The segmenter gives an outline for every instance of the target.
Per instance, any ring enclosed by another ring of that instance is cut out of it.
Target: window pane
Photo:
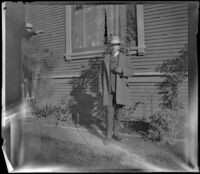
[[[80,6],[74,6],[74,12],[73,17],[74,15],[73,21],[74,19],[73,24],[74,22],[73,31],[74,35],[73,40],[73,48],[82,48],[83,46],[83,10],[82,6],[78,5]]]
[[[86,8],[85,7],[83,11],[84,15],[84,47],[95,47],[103,45],[104,29],[104,16],[103,5],[100,5],[96,6],[90,6]]]

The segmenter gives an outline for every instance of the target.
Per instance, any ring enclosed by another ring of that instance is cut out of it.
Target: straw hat
[[[110,39],[110,44],[121,44],[121,42],[119,38],[119,36],[111,36]]]

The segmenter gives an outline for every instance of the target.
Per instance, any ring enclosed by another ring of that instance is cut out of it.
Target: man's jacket
[[[128,77],[130,77],[134,75],[134,71],[132,67],[130,62],[130,58],[123,53],[121,51],[115,59],[112,55],[108,54],[104,56],[102,68],[102,78],[103,98],[103,105],[105,106],[109,106],[107,105],[111,104],[110,97],[109,99],[110,94],[115,94],[116,96],[116,100],[116,104],[124,105],[128,106],[132,106],[131,95],[130,88],[129,90],[128,83]],[[117,66],[120,66],[122,70],[122,74],[116,74],[114,70]]]

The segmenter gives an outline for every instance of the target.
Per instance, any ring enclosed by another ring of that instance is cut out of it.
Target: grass
[[[170,158],[166,153],[164,155],[164,153],[162,154],[161,152],[157,152],[153,154],[149,154],[145,155],[145,159],[158,166],[162,168],[163,166],[163,168],[167,168],[176,170],[181,169],[177,167],[177,164],[173,163],[175,162],[171,160],[171,156]]]
[[[97,149],[93,149],[87,146],[88,145],[74,143],[62,140],[55,139],[51,137],[45,135],[41,135],[39,139],[40,140],[36,140],[36,137],[28,138],[32,141],[29,141],[26,145],[26,150],[25,161],[28,162],[36,162],[40,164],[49,164],[53,163],[58,164],[65,164],[69,165],[73,167],[87,168],[96,169],[126,169],[127,167],[120,164],[120,163],[122,156],[118,154],[115,154],[109,151],[100,151]],[[32,142],[36,143],[35,147]],[[31,150],[31,155],[30,153]]]
[[[124,127],[121,131],[122,133],[133,134],[137,133],[141,135],[145,141],[149,141],[143,135],[147,134],[148,132],[148,130],[152,129],[151,125],[149,123],[142,121],[131,121],[127,122],[123,122]],[[184,155],[184,143],[182,142],[176,142],[173,144],[165,143],[160,145],[162,148],[167,150],[172,153],[181,160],[183,160],[185,158]],[[155,141],[154,143],[156,143]]]
[[[130,169],[130,165],[129,167],[120,162],[123,162],[124,157],[122,153],[113,153],[111,149],[107,149],[96,147],[85,144],[81,144],[73,142],[69,139],[66,138],[71,135],[73,135],[69,132],[64,132],[58,127],[46,128],[41,124],[41,120],[37,119],[30,125],[26,125],[23,130],[25,131],[25,157],[24,161],[28,162],[32,162],[34,161],[40,164],[49,164],[54,163],[58,164],[69,165],[76,168],[97,169]],[[141,138],[132,137],[128,139],[126,143],[130,145],[127,145],[133,150],[135,154],[139,156],[143,156],[146,160],[161,167],[165,167],[174,169],[178,169],[176,165],[171,161],[174,161],[173,158],[168,155],[168,152],[164,153],[162,149],[158,146],[149,141],[145,141]],[[44,119],[44,124],[46,121]]]

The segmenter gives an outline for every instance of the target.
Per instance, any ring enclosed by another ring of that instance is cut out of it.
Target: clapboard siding
[[[70,63],[65,63],[63,58],[63,63],[61,63],[58,65],[57,66],[53,71],[52,73],[55,74],[74,74],[79,73],[79,74],[88,67],[88,59],[84,59],[81,61],[72,60]]]
[[[72,79],[55,79],[54,78],[53,83],[54,88],[52,96],[50,98],[46,100],[46,104],[50,105],[51,104],[53,105],[57,105],[61,104],[63,98],[66,101],[64,102],[68,102],[70,95],[71,89],[71,85],[70,87],[69,81]]]
[[[154,72],[156,67],[161,64],[165,60],[177,58],[181,49],[185,47],[183,46],[188,43],[188,18],[187,5],[183,4],[145,4],[144,7],[144,21],[145,43],[146,47],[144,56],[133,56],[131,61],[134,68],[136,72]],[[130,83],[132,93],[133,103],[141,100],[146,102],[145,108],[141,105],[137,107],[134,117],[140,116],[144,116],[145,113],[151,114],[152,110],[156,110],[159,106],[161,96],[158,95],[158,89],[154,86],[157,82],[161,81],[161,78],[155,77],[148,77],[148,81],[144,78],[140,77],[141,78],[134,83]],[[186,111],[188,110],[188,82],[187,80],[180,86],[180,97]]]
[[[148,11],[150,15],[155,14],[160,14],[160,11],[164,13],[170,12],[171,13],[173,11],[177,11],[182,10],[188,8],[185,6],[187,5],[183,3],[181,4],[159,4],[161,5],[155,4],[145,4],[145,8],[147,12]]]
[[[144,4],[144,21],[145,43],[146,47],[144,56],[132,57],[132,64],[135,68],[136,72],[154,72],[156,67],[161,64],[165,60],[174,58],[179,55],[179,52],[184,46],[188,41],[188,30],[187,5],[183,4]]]
[[[147,21],[148,19],[151,20],[153,19],[151,18],[156,19],[160,19],[162,17],[168,17],[172,16],[181,15],[187,10],[187,7],[181,7],[180,9],[176,9],[178,8],[171,10],[167,9],[169,10],[167,12],[169,13],[165,13],[159,14],[159,17],[157,13],[158,13],[156,10],[156,14],[154,11],[154,13],[150,13],[148,10],[148,12],[150,16],[148,16],[144,19]],[[146,10],[147,12],[147,8],[145,8]]]
[[[162,43],[164,42],[159,43],[155,42],[157,43],[151,43],[151,46],[150,44],[148,48],[155,49],[153,48],[158,48],[165,49],[162,47],[166,47],[169,46],[170,48],[170,45],[173,49],[175,46],[171,44],[176,44],[174,45],[182,47],[183,43],[182,39],[181,41],[177,41],[167,42]]]
[[[66,13],[65,6],[59,5],[51,6],[53,5],[26,5],[25,11],[27,15],[26,16],[26,22],[28,22],[32,23],[34,28],[37,29],[42,30],[45,32],[44,34],[39,36],[40,40],[40,42],[43,48],[48,48],[55,52],[55,56],[58,60],[58,64],[62,63],[63,64],[64,59],[60,59],[64,56],[66,48],[66,37],[65,39],[66,28],[65,17]]]
[[[158,90],[155,85],[158,83],[153,81],[148,83],[144,81],[143,82],[139,82],[131,83],[131,88],[130,86],[131,91],[131,95],[132,97],[133,103],[141,102],[136,108],[136,109],[132,115],[133,118],[130,119],[135,119],[138,117],[140,117],[141,118],[151,114],[153,112],[157,110],[159,110],[159,105],[161,102],[161,95],[158,95]],[[188,81],[186,80],[181,84],[180,89],[181,93],[179,94],[180,100],[182,103],[186,112],[188,111]]]
[[[159,31],[164,31],[166,27],[168,27],[168,31],[180,29],[180,28],[183,29],[184,27],[184,29],[186,28],[187,30],[187,20],[186,20],[182,22],[177,23],[179,24],[173,23],[169,23],[158,26],[154,25],[154,26],[151,25],[147,27],[146,27],[145,31],[147,35],[148,32],[157,33]],[[151,30],[154,29],[153,31]]]

